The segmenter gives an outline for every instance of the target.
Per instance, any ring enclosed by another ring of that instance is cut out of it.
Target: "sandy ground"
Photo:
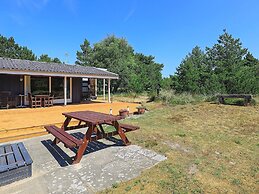
[[[40,126],[50,124],[62,123],[64,120],[63,112],[68,112],[88,110],[94,111],[98,112],[109,113],[111,108],[113,114],[117,116],[119,109],[126,109],[128,106],[132,114],[140,104],[133,103],[115,102],[113,103],[100,103],[84,104],[74,105],[60,106],[56,106],[45,108],[37,108],[31,109],[33,108],[14,109],[4,110],[0,110],[0,131],[3,130],[17,129],[26,128],[30,128],[36,126]]]

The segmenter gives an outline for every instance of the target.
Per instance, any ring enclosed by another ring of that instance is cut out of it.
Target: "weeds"
[[[193,104],[199,103],[202,102],[215,100],[215,98],[214,96],[198,95],[194,95],[187,93],[176,94],[175,91],[171,90],[162,90],[160,93],[159,97],[156,98],[157,101],[161,101],[166,104],[176,105]]]

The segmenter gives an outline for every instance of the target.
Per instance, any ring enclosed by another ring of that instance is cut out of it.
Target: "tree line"
[[[47,62],[62,63],[60,59],[56,57],[54,58],[49,57],[48,54],[43,54],[38,57],[34,54],[32,50],[29,49],[25,46],[21,46],[15,42],[14,38],[12,37],[8,38],[3,36],[0,33],[0,57],[3,57],[15,59],[19,59],[35,61],[37,60],[43,62]]]
[[[108,36],[100,42],[96,43],[91,46],[89,41],[85,39],[82,45],[80,45],[81,50],[76,52],[77,59],[75,63],[78,65],[89,66],[100,68],[104,68],[119,75],[119,79],[112,81],[111,86],[113,92],[133,92],[140,93],[146,91],[154,91],[160,84],[162,80],[162,76],[161,72],[164,64],[155,63],[155,57],[150,55],[147,56],[141,53],[135,53],[133,47],[129,45],[126,39],[122,38],[118,38],[113,35],[112,36]],[[15,41],[13,37],[7,38],[1,35],[0,36],[0,57],[5,57],[19,59],[23,59],[35,61],[62,63],[58,58],[50,58],[47,54],[43,54],[38,58],[33,52],[33,51],[23,46],[18,45]],[[101,81],[100,85],[102,85]]]
[[[239,93],[246,93],[259,94],[259,60],[252,55],[247,48],[243,48],[240,39],[232,37],[225,29],[216,42],[211,48],[207,47],[203,51],[198,45],[184,58],[177,68],[175,74],[163,79],[162,74],[163,64],[157,63],[154,56],[150,55],[146,55],[134,51],[133,47],[129,44],[125,38],[119,38],[112,35],[108,36],[99,42],[92,45],[86,38],[80,46],[80,50],[76,52],[76,65],[90,66],[107,69],[107,70],[118,74],[120,79],[112,82],[112,92],[133,92],[137,93],[146,92],[154,92],[161,87],[165,89],[172,89],[179,93],[187,92],[193,94]],[[58,58],[51,58],[46,53],[38,57],[31,50],[26,47],[18,45],[15,41],[13,37],[7,38],[0,35],[0,57],[5,57],[61,63]]]
[[[194,94],[205,94],[228,93],[244,93],[259,94],[259,60],[254,57],[248,50],[247,48],[243,48],[241,41],[235,38],[225,30],[224,30],[222,35],[220,35],[216,43],[211,48],[207,47],[204,52],[198,45],[186,56],[176,70],[175,74],[163,80],[163,87],[173,89],[179,93],[186,92]]]
[[[89,41],[86,38],[81,46],[80,44],[81,50],[76,52],[77,58],[76,64],[80,65],[97,67],[106,69],[119,75],[119,79],[115,81],[115,79],[111,84],[113,92],[133,92],[140,93],[146,91],[150,92],[155,90],[160,84],[162,80],[162,76],[161,72],[163,68],[163,64],[155,63],[155,57],[150,55],[147,56],[141,53],[135,53],[133,47],[128,43],[126,39],[122,38],[118,38],[113,35],[107,37],[103,40],[91,46]]]

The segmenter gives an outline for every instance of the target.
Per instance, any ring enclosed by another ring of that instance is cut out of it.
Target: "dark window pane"
[[[54,96],[55,99],[63,99],[64,97],[64,88],[63,90],[64,86],[63,88],[64,84],[64,79],[61,77],[52,77],[51,80],[51,91]]]
[[[47,77],[33,77],[35,76],[31,77],[31,92],[33,95],[42,94],[48,94],[49,92],[49,78]]]
[[[51,89],[53,96],[54,94],[55,99],[64,99],[64,78],[62,77],[52,77],[51,84]],[[70,96],[70,78],[67,78],[67,97],[69,100]]]

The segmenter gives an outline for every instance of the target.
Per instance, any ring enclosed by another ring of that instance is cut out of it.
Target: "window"
[[[34,95],[45,94],[49,94],[49,78],[47,77],[33,77],[35,76],[31,77],[31,93]]]
[[[82,94],[83,98],[89,98],[90,97],[89,90],[89,85],[88,81],[89,83],[88,78],[86,81],[85,77],[82,82]]]
[[[51,80],[51,91],[53,92],[51,92],[54,96],[55,99],[64,99],[64,78],[62,77],[52,77]],[[67,98],[70,99],[70,78],[67,78]]]

